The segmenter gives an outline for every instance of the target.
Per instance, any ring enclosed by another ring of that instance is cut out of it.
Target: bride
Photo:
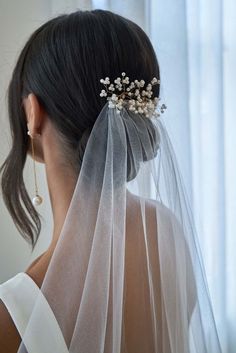
[[[52,209],[54,225],[51,244],[48,249],[25,270],[0,286],[0,352],[55,353],[190,353],[216,353],[221,352],[193,222],[172,147],[162,121],[162,114],[167,107],[160,100],[160,75],[158,62],[150,41],[141,28],[127,19],[108,11],[95,10],[61,15],[46,22],[32,34],[20,54],[11,78],[8,94],[9,119],[12,137],[12,147],[1,169],[3,198],[17,228],[23,237],[34,247],[40,234],[41,225],[38,206],[42,203],[45,190],[38,190],[35,161],[44,163]],[[31,202],[23,178],[23,170],[28,153],[33,159],[32,177],[35,182],[35,194]]]

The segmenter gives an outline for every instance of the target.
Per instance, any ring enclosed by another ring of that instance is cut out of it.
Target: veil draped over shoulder
[[[45,328],[48,307],[53,311],[50,320],[54,321],[62,334],[63,340],[59,350],[55,350],[58,335],[52,326],[47,344],[48,352],[99,353],[217,353],[221,352],[201,258],[190,209],[186,197],[173,150],[161,118],[147,118],[139,114],[134,114],[124,108],[119,112],[106,104],[98,117],[89,137],[77,183],[61,234],[40,291],[24,333],[21,345],[18,352],[28,351],[29,344],[39,345]],[[155,143],[150,129],[155,129]]]

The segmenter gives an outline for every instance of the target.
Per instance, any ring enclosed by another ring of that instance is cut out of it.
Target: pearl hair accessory
[[[34,173],[35,191],[35,195],[32,200],[33,205],[35,206],[39,206],[43,202],[43,198],[38,194],[37,174],[36,173],[35,154],[33,139],[34,138],[32,134],[31,134],[29,130],[27,133],[31,138],[31,146],[32,150],[33,166]]]
[[[153,97],[153,93],[152,88],[155,85],[160,84],[160,80],[155,77],[145,86],[145,80],[137,80],[130,82],[129,77],[127,77],[125,72],[122,72],[121,77],[116,78],[113,83],[111,83],[109,77],[99,80],[106,88],[101,90],[100,97],[107,97],[108,103],[108,108],[116,108],[119,114],[123,107],[127,107],[128,110],[137,114],[143,114],[147,117],[151,117],[154,116],[159,117],[160,113],[164,113],[165,109],[167,109],[166,105],[162,104],[160,108],[160,112],[156,109],[161,98]]]

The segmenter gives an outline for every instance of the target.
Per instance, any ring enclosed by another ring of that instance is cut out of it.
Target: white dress
[[[25,273],[20,273],[6,282],[0,285],[0,298],[6,307],[21,337],[24,337],[24,344],[28,353],[50,353],[54,352],[61,353],[68,353],[68,350],[59,326],[55,317],[47,301],[34,281]],[[31,336],[24,335],[27,326],[34,309],[37,300],[37,305],[40,304],[42,308],[42,318],[41,316],[42,327],[35,332],[35,335],[29,335]]]

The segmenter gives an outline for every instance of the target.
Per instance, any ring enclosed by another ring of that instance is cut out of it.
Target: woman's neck
[[[56,245],[62,229],[66,216],[73,194],[75,187],[77,178],[73,172],[65,164],[59,163],[55,160],[46,164],[46,171],[48,187],[50,198],[53,216],[53,235],[51,244],[49,249],[54,249]]]

